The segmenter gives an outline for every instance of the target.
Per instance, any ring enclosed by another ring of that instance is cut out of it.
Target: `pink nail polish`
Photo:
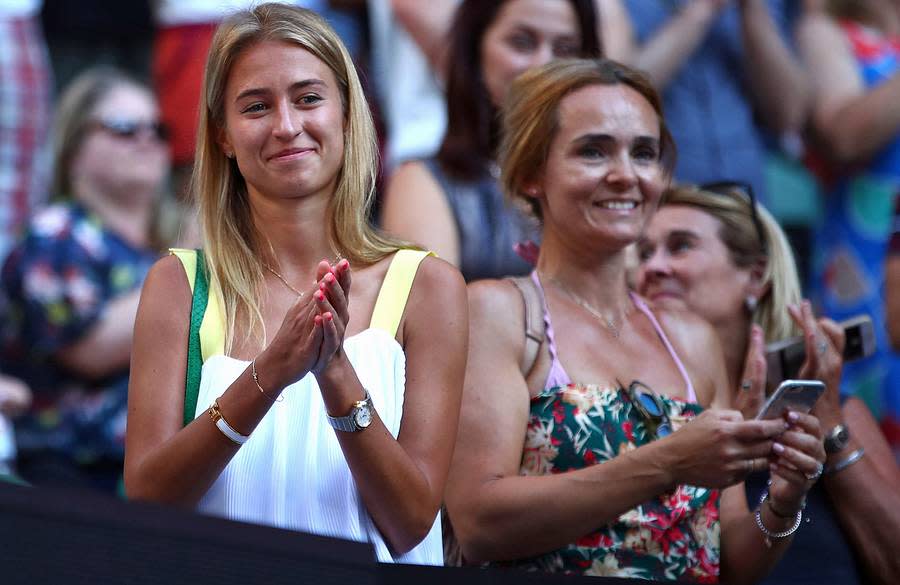
[[[781,444],[777,442],[773,443],[773,449],[775,452],[780,453],[784,452],[785,448],[782,444]]]

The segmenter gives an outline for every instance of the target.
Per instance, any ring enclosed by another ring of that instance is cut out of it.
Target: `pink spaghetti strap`
[[[676,365],[686,384],[687,401],[693,404],[697,402],[695,391],[691,381],[683,364],[675,351],[668,338],[655,316],[639,296],[629,290],[630,297],[639,310],[645,314],[650,321]]]
[[[558,387],[565,386],[571,383],[571,379],[562,365],[558,357],[558,352],[555,340],[555,334],[553,329],[543,288],[536,270],[533,270],[530,275],[538,291],[542,305],[544,322],[548,348],[551,358],[551,367],[544,385],[545,390]]]

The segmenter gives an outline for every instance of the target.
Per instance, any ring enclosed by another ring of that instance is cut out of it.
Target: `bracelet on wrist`
[[[768,500],[769,496],[768,488],[762,494],[755,512],[755,520],[758,527],[765,537],[765,543],[767,547],[771,548],[772,544],[772,540],[778,540],[786,538],[792,535],[799,527],[802,521],[802,507],[797,511],[795,520],[792,526],[784,531],[776,532],[770,531],[763,522],[761,512],[763,504]],[[773,510],[770,501],[769,508],[776,516],[781,516]]]
[[[851,453],[845,458],[828,467],[824,473],[828,475],[832,475],[836,474],[857,462],[865,455],[865,449],[861,447]]]
[[[249,439],[249,435],[244,435],[234,429],[226,420],[221,413],[217,398],[207,411],[210,417],[220,431],[224,435],[234,443],[240,446],[244,444]]]
[[[284,396],[280,393],[276,398],[272,398],[263,388],[260,384],[258,374],[256,368],[256,357],[251,362],[251,376],[256,386],[260,393],[268,399],[273,402],[281,402],[284,400]]]

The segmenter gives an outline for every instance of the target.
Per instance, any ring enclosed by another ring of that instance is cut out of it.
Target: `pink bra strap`
[[[674,349],[661,326],[652,312],[638,295],[629,290],[630,297],[639,310],[645,314],[652,324],[673,360],[676,366],[686,383],[686,387],[687,401],[693,403],[697,402],[695,390],[684,366]]]
[[[551,366],[546,380],[544,386],[545,389],[549,389],[567,385],[571,383],[571,379],[562,365],[558,357],[558,351],[555,339],[555,334],[552,325],[544,291],[536,270],[533,270],[530,275],[538,291],[541,301],[543,309],[543,315],[548,348],[551,358]]]

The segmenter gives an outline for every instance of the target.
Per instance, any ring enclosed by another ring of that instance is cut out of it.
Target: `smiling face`
[[[287,198],[321,194],[329,197],[334,190],[344,153],[343,129],[344,123],[341,96],[334,74],[327,65],[311,53],[297,45],[285,42],[266,41],[255,44],[241,53],[231,70],[226,84],[224,100],[225,124],[220,142],[224,153],[234,155],[251,197]]]
[[[641,94],[626,85],[591,85],[577,90],[561,99],[558,115],[558,129],[551,143],[543,172],[534,185],[526,185],[525,191],[539,200],[546,230],[551,229],[563,238],[580,238],[579,247],[620,249],[637,240],[649,218],[655,210],[667,180],[660,161],[660,122],[655,110]]]
[[[758,292],[752,270],[737,267],[719,235],[723,227],[720,221],[704,211],[684,205],[667,205],[660,209],[652,219],[638,245],[640,264],[637,277],[639,292],[659,307],[686,309],[700,315],[713,324],[725,322],[744,313],[744,302],[747,295]]]
[[[493,22],[486,30],[481,45],[481,64],[484,81],[492,102],[498,108],[502,103],[515,77],[529,68],[545,64],[554,59],[569,57],[577,57],[581,46],[581,34],[575,12],[569,0],[509,0],[502,6]]]

